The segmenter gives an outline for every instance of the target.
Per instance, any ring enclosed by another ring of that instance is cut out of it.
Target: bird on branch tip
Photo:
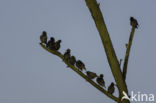
[[[130,25],[133,27],[138,28],[138,24],[137,20],[133,17],[130,17]]]

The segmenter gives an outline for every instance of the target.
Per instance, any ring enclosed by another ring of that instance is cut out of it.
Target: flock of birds
[[[96,82],[102,87],[106,88],[105,86],[105,82],[103,78],[104,77],[103,74],[100,74],[99,77],[96,73],[89,71],[87,71],[84,63],[80,60],[76,60],[75,56],[71,56],[70,52],[72,51],[69,49],[67,49],[64,54],[63,56],[63,60],[67,61],[70,64],[77,67],[78,69],[78,70],[82,71],[85,70],[86,72],[87,77],[90,79],[95,79],[96,77]],[[48,37],[47,38],[47,33],[44,31],[43,31],[40,37],[41,44],[45,44],[46,46],[47,47],[52,50],[58,51],[60,49],[61,45],[60,46],[61,40],[59,40],[55,42],[55,41],[54,37],[51,37],[49,41],[47,41]],[[132,17],[130,17],[130,25],[136,28],[138,28],[138,23],[136,19]],[[109,86],[107,92],[108,90],[108,93],[112,94],[114,93],[116,84],[115,84],[112,82]]]
[[[103,78],[104,77],[103,74],[100,74],[99,77],[96,73],[89,71],[87,71],[84,63],[80,60],[76,60],[75,56],[74,56],[70,54],[71,52],[71,50],[69,49],[67,49],[64,54],[63,56],[63,60],[68,62],[70,64],[78,68],[78,70],[82,71],[85,70],[86,72],[86,74],[88,78],[93,80],[94,79],[96,78],[96,82],[102,87],[106,88],[105,86],[105,82]],[[54,37],[51,37],[49,41],[47,41],[48,37],[47,38],[47,33],[44,31],[43,31],[40,37],[41,44],[45,44],[46,46],[47,47],[52,50],[57,51],[60,49],[61,45],[60,46],[61,40],[55,41]],[[112,82],[108,88],[108,93],[113,94],[115,90],[115,84]]]

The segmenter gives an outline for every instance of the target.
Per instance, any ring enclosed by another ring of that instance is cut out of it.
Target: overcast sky
[[[0,103],[96,103],[115,103],[112,100],[103,94],[88,83],[64,64],[61,59],[56,56],[49,53],[39,46],[39,41],[40,43],[39,37],[43,30],[47,31],[49,37],[53,36],[56,40],[60,39],[62,40],[60,52],[63,53],[68,48],[70,48],[72,55],[75,55],[77,59],[81,59],[85,64],[87,69],[95,72],[98,74],[103,73],[107,87],[112,82],[114,82],[106,57],[101,40],[89,11],[84,0],[0,0]],[[156,86],[155,77],[156,70],[155,66],[156,50],[156,39],[155,41],[156,35],[155,31],[156,29],[156,16],[155,12],[156,8],[156,0],[98,0],[101,9],[112,41],[117,54],[118,59],[124,58],[126,48],[125,47],[125,43],[127,43],[131,29],[129,22],[130,15],[134,17],[138,20],[139,26],[135,33],[129,60],[127,79],[127,83],[129,91],[145,93],[151,93],[156,94]]]

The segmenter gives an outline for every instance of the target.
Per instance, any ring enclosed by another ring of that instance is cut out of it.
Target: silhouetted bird
[[[105,87],[105,82],[103,78],[103,74],[100,74],[99,78],[98,76],[96,80],[99,85]]]
[[[112,82],[108,88],[108,93],[113,94],[115,90],[114,83]]]
[[[51,37],[47,44],[47,47],[53,50],[54,48],[55,43],[55,39],[52,37]]]
[[[97,74],[93,72],[89,71],[86,72],[86,73],[89,79],[93,79],[98,76],[97,75]]]
[[[74,66],[75,62],[76,64],[76,60],[75,56],[71,56],[69,59],[69,63]]]
[[[56,42],[54,46],[55,50],[59,50],[60,48],[60,46],[61,40],[60,40],[56,41]]]
[[[68,48],[64,54],[64,56],[63,60],[69,61],[71,54],[70,56],[70,51],[72,50],[69,49]]]
[[[84,63],[80,60],[78,60],[77,62],[76,60],[76,65],[78,68],[78,69],[82,71],[83,69],[86,70]]]
[[[136,19],[134,17],[130,17],[130,24],[133,28],[133,26],[136,28],[138,28],[138,23]]]
[[[42,43],[48,44],[47,43],[47,33],[44,31],[43,31],[40,37],[41,44]]]

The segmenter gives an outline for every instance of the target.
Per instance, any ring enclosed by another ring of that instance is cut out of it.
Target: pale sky
[[[52,35],[56,40],[60,39],[62,40],[60,52],[63,53],[67,48],[71,48],[71,54],[76,56],[77,59],[81,59],[85,64],[87,69],[95,72],[98,74],[103,73],[107,88],[110,83],[114,81],[107,60],[100,38],[92,18],[84,0],[0,0],[0,77],[0,103],[96,103],[116,103],[88,83],[64,64],[61,59],[56,56],[51,54],[40,47],[39,42],[40,42],[39,37],[43,30],[47,31],[49,39]],[[136,30],[131,50],[128,67],[127,82],[129,92],[134,91],[134,92],[149,93],[156,95],[156,86],[155,79],[156,67],[155,69],[156,47],[155,32],[156,16],[155,12],[156,8],[156,1],[154,0],[98,0],[112,41],[118,58],[124,58],[126,48],[124,44],[128,41],[131,28],[129,21],[130,15],[137,19],[140,27]],[[116,90],[115,96],[117,93],[117,88]]]

